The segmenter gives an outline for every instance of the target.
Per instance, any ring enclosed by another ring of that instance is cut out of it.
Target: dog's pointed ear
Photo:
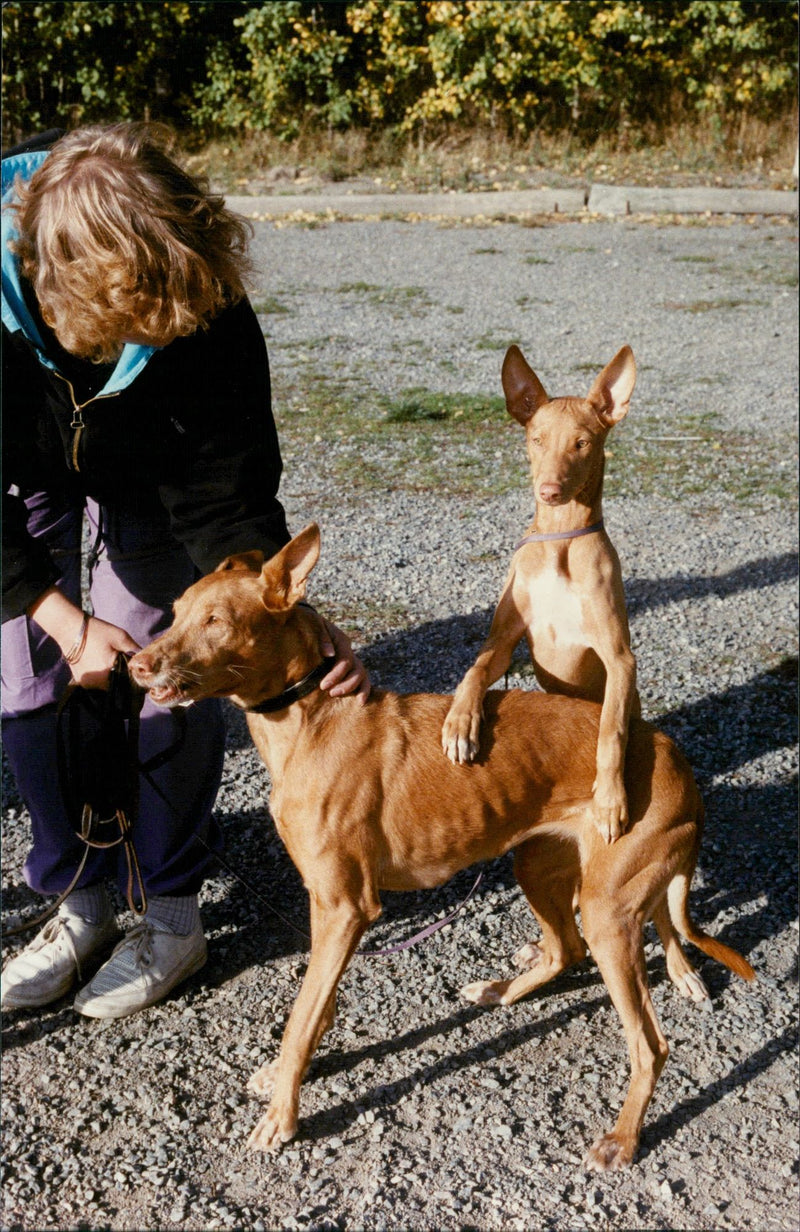
[[[264,564],[261,573],[264,590],[262,596],[263,602],[268,609],[276,611],[290,608],[304,597],[307,579],[317,562],[320,550],[320,533],[317,523],[311,523],[274,556]]]
[[[506,353],[502,367],[501,378],[508,411],[519,423],[525,426],[538,408],[550,400],[543,386],[525,359],[519,347],[512,345]]]
[[[628,412],[630,400],[636,380],[636,367],[632,350],[626,344],[602,371],[593,384],[587,399],[593,406],[604,426],[610,428],[620,422]]]
[[[214,571],[238,571],[259,572],[264,562],[264,553],[258,549],[226,557]]]

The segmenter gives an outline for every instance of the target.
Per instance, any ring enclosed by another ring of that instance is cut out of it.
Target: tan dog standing
[[[277,1148],[297,1131],[300,1084],[320,1039],[333,1022],[337,985],[366,928],[381,914],[380,889],[409,890],[440,885],[465,867],[515,849],[515,874],[543,930],[538,962],[516,978],[470,985],[464,995],[483,1004],[511,1004],[586,956],[571,908],[578,891],[584,934],[622,1020],[632,1061],[630,1088],[614,1130],[597,1138],[585,1166],[599,1170],[626,1166],[634,1157],[645,1111],[668,1052],[648,991],[642,930],[652,917],[665,946],[668,974],[682,995],[701,1001],[708,994],[681,947],[677,932],[748,980],[754,973],[742,957],[693,926],[686,906],[702,828],[702,806],[690,769],[670,739],[638,720],[631,723],[626,776],[630,814],[629,831],[607,846],[587,817],[594,777],[600,708],[590,702],[537,692],[492,692],[487,698],[482,755],[470,766],[454,765],[441,756],[437,738],[451,699],[434,695],[398,695],[374,689],[365,705],[352,697],[332,698],[317,687],[327,668],[319,659],[316,617],[299,603],[319,552],[319,530],[312,524],[265,565],[259,551],[229,558],[214,573],[199,580],[176,602],[174,626],[130,661],[131,674],[156,702],[167,705],[224,695],[246,710],[249,730],[273,780],[270,808],[280,834],[309,891],[312,939],[309,965],[285,1030],[277,1061],[258,1070],[249,1087],[272,1101],[249,1139],[254,1148]]]
[[[607,842],[615,839],[626,830],[628,815],[623,776],[629,717],[639,714],[635,661],[632,653],[619,559],[602,524],[604,445],[607,434],[626,415],[637,372],[630,347],[623,347],[597,378],[586,398],[550,398],[516,345],[507,351],[502,370],[502,381],[509,413],[525,427],[536,502],[536,517],[513,554],[510,570],[486,641],[457,689],[441,735],[443,749],[452,762],[471,762],[479,752],[482,709],[486,691],[508,669],[514,649],[524,635],[527,639],[536,677],[544,690],[602,703],[592,807],[594,822]]]

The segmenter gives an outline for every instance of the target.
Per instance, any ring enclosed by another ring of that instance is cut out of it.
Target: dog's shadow
[[[639,1164],[698,1117],[735,1091],[750,1084],[755,1077],[771,1068],[779,1057],[796,1051],[796,1033],[794,1028],[786,1028],[780,1035],[731,1068],[728,1073],[711,1081],[644,1126],[637,1154]],[[488,1047],[497,1059],[533,1041],[543,1041],[560,1023],[556,1012],[520,1026],[509,1027],[457,1054],[451,1053],[432,1063],[426,1063],[388,1084],[378,1083],[370,1101],[376,1108],[391,1109],[415,1086],[432,1086],[440,1077],[451,1082],[455,1072],[484,1065]],[[406,1051],[416,1051],[436,1034],[448,1033],[465,1027],[483,1012],[477,1007],[465,1007],[432,1028],[416,1029],[382,1044],[342,1054],[331,1053],[320,1066],[312,1065],[309,1081],[330,1076],[341,1070],[349,1070],[366,1058],[382,1059]],[[301,1116],[299,1141],[316,1142],[344,1132],[356,1122],[369,1092],[362,1092],[356,1102],[343,1100],[326,1108]],[[576,1008],[588,1024],[603,1007],[603,998],[599,996],[593,1001],[583,1001]],[[522,1109],[518,1118],[518,1132],[525,1133],[526,1118]]]

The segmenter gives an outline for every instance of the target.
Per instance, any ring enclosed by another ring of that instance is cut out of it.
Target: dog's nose
[[[142,683],[147,676],[152,674],[154,666],[152,657],[146,650],[141,650],[132,656],[128,663],[129,673],[137,683]]]
[[[562,492],[561,485],[554,483],[542,483],[539,487],[539,498],[545,503],[556,503],[561,498]]]

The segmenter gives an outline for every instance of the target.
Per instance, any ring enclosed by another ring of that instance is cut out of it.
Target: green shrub
[[[4,138],[8,140],[42,127],[125,118],[165,118],[202,138],[265,131],[288,139],[306,129],[392,128],[405,135],[437,131],[452,125],[488,125],[516,137],[567,130],[585,139],[626,125],[640,130],[702,115],[772,117],[795,106],[797,5],[746,0],[401,0],[367,0],[361,3],[314,3],[298,0],[151,3],[144,0],[34,3],[11,0],[3,6],[4,68]]]

